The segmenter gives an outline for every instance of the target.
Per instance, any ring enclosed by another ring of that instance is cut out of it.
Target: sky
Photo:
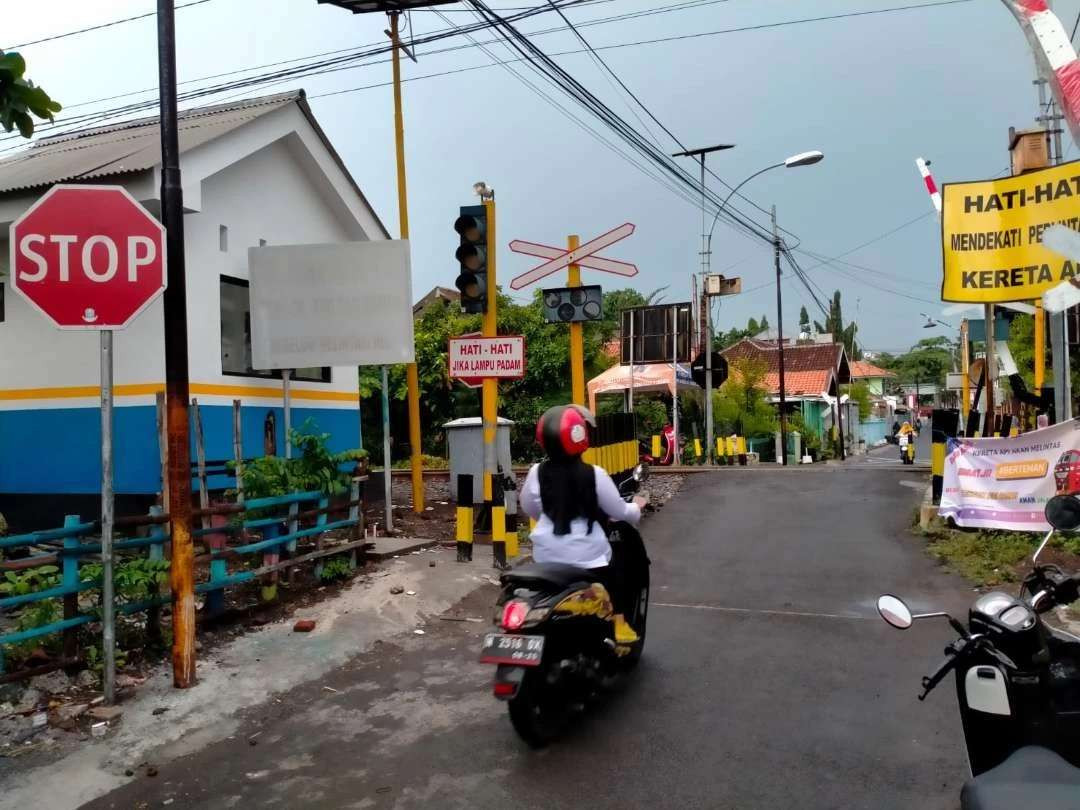
[[[826,158],[814,166],[769,171],[742,187],[744,195],[766,211],[773,204],[797,256],[823,303],[839,288],[846,320],[857,319],[862,348],[898,352],[924,337],[957,334],[950,329],[924,330],[921,312],[955,325],[957,317],[942,316],[940,228],[913,160],[926,156],[939,183],[993,178],[1008,169],[1007,128],[1033,126],[1038,110],[1033,60],[1020,28],[1000,0],[973,0],[881,13],[864,13],[936,0],[594,0],[564,12],[625,85],[686,148],[733,142],[737,147],[708,156],[708,166],[731,185],[795,153],[819,148]],[[458,37],[417,47],[418,63],[403,62],[405,125],[414,294],[417,299],[434,285],[454,286],[457,206],[475,204],[472,183],[482,179],[496,190],[499,280],[502,285],[540,261],[508,251],[511,238],[562,246],[570,233],[585,241],[628,221],[636,232],[603,254],[637,264],[640,274],[630,281],[585,269],[584,282],[663,292],[665,302],[688,300],[691,273],[700,270],[702,220],[699,204],[676,195],[591,135],[523,82],[523,77],[610,141],[620,143],[585,111],[518,62],[507,68],[492,61],[513,58],[505,43],[431,53],[470,41]],[[69,108],[58,118],[156,97],[156,31],[153,16],[37,44],[21,44],[155,10],[153,0],[8,0],[0,14],[0,48],[20,45],[32,79]],[[203,0],[176,11],[180,91],[212,83],[201,78],[330,51],[385,43],[385,16],[357,15],[310,0]],[[210,97],[204,103],[304,88],[315,115],[392,235],[399,234],[389,65],[379,56],[363,66]],[[712,271],[742,277],[743,293],[723,299],[714,314],[716,330],[725,330],[766,314],[777,323],[772,247],[720,223],[713,238]],[[560,65],[636,128],[653,134],[666,154],[682,149],[584,52],[555,57]],[[817,321],[825,318],[803,285],[787,270],[783,280],[784,330],[794,332],[802,304]],[[531,37],[548,55],[583,48],[571,32],[563,30]],[[433,10],[410,14],[416,36],[448,26]],[[528,34],[565,25],[553,11],[518,24]],[[1053,5],[1069,31],[1080,12],[1080,0],[1059,0]],[[466,3],[440,8],[457,26],[476,20]],[[488,0],[497,11],[545,4],[544,0]],[[590,25],[589,21],[645,10],[663,13]],[[739,200],[740,210],[768,228],[768,215]],[[77,107],[81,103],[137,91],[141,94]],[[792,23],[855,12],[861,16]],[[727,190],[711,177],[708,186],[721,195]],[[0,139],[0,150],[10,149],[15,139]]]

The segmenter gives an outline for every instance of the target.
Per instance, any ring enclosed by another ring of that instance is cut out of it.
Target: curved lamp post
[[[775,205],[771,212],[776,276],[779,383],[780,395],[781,463],[787,465],[786,442],[786,425],[785,364],[784,359],[780,259],[780,240],[777,227]],[[791,156],[781,162],[766,167],[750,175],[733,188],[717,211],[708,234],[706,251],[711,263],[711,243],[712,235],[720,215],[726,208],[728,202],[742,186],[756,177],[770,170],[780,168],[792,168],[811,165],[819,162],[825,157],[821,151],[813,150]],[[706,407],[707,435],[712,436],[712,409],[711,392],[707,392]],[[712,338],[710,334],[707,357],[711,358]]]

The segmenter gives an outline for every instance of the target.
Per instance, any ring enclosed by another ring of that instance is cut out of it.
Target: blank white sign
[[[332,366],[387,365],[414,362],[414,348],[409,251],[408,240],[383,240],[326,244],[249,247],[252,362],[256,369],[285,369]]]

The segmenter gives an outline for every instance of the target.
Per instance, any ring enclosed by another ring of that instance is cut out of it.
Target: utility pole
[[[391,24],[393,90],[395,114],[395,133],[400,239],[409,240],[409,228],[405,163],[403,112],[401,85],[399,23],[401,11],[387,11]],[[421,439],[418,371],[414,361],[406,366],[411,478],[414,512],[419,514],[425,511],[425,499]]]
[[[191,528],[191,473],[190,468],[188,339],[182,189],[179,162],[174,0],[158,0],[157,9],[161,146],[161,220],[166,230],[166,254],[168,285],[164,294],[165,385],[168,480],[165,484],[168,492],[172,547],[170,577],[172,591],[173,631],[172,659],[174,687],[189,688],[195,684],[196,672],[194,580]]]
[[[707,216],[706,179],[706,154],[733,148],[735,144],[718,145],[676,153],[672,156],[694,157],[698,158],[700,169],[700,179],[702,226],[701,267],[703,291],[707,286],[711,268],[711,239],[706,227]],[[709,465],[713,463],[715,450],[712,393],[712,329],[710,300],[707,294],[703,294],[705,309],[705,407],[707,457]]]
[[[493,479],[497,473],[497,422],[498,400],[497,379],[485,377],[482,382],[482,422],[484,471],[483,480],[483,490],[486,514],[491,517],[494,494]],[[496,221],[496,210],[494,193],[490,191],[489,196],[482,197],[485,209],[486,237],[487,306],[482,319],[482,336],[489,338],[497,337]]]
[[[786,412],[785,361],[784,356],[782,310],[781,275],[780,252],[781,245],[778,230],[775,204],[771,208],[771,220],[773,232],[777,306],[778,363],[779,379],[779,413],[780,423],[782,464],[787,466],[786,427]],[[839,400],[839,387],[838,390],[838,412],[840,407]]]
[[[570,322],[570,358],[573,404],[585,406],[583,325],[581,322]],[[571,288],[581,286],[580,266],[572,263],[568,268],[568,281],[567,286]],[[579,247],[580,240],[578,235],[569,235],[567,241],[567,250],[572,253]],[[489,270],[489,291],[493,290],[494,284]]]

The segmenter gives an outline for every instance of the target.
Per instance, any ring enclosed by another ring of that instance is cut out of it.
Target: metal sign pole
[[[678,305],[672,306],[673,320],[673,386],[672,390],[673,408],[672,424],[674,431],[673,464],[677,466],[680,462],[678,398],[678,313]]]
[[[283,402],[285,445],[285,459],[291,459],[292,455],[291,434],[291,370],[286,369],[282,371],[283,389]]]
[[[114,512],[113,481],[113,330],[101,330],[100,335],[101,459],[101,490],[102,498],[101,521],[101,557],[103,573],[102,595],[103,617],[103,675],[104,695],[107,704],[113,704],[115,697],[115,636],[113,536]]]
[[[388,369],[384,364],[381,368],[381,398],[382,412],[384,487],[385,510],[384,525],[386,532],[393,531],[392,495],[391,450],[388,381]]]

